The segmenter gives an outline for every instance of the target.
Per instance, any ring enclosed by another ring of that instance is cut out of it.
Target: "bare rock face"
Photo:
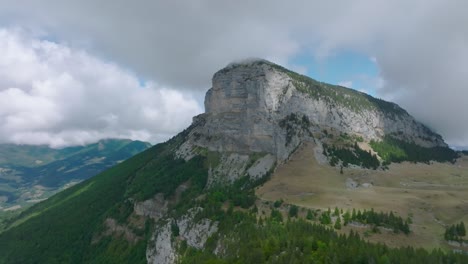
[[[184,215],[178,219],[167,219],[165,223],[155,230],[155,232],[149,242],[148,247],[146,252],[147,262],[157,264],[170,264],[177,263],[178,256],[177,251],[180,241],[186,241],[187,245],[197,249],[203,249],[208,238],[218,231],[218,222],[213,221],[205,218],[195,221],[196,214],[202,211],[202,208],[192,208]],[[178,237],[175,237],[171,230],[171,225],[177,225],[180,231]]]
[[[188,243],[186,244],[197,249],[203,249],[208,238],[216,232],[218,231],[218,222],[214,222],[209,219],[204,218],[198,221],[199,222],[194,222],[194,218],[197,213],[203,209],[194,210],[189,210],[189,212],[178,220],[177,224],[180,230],[180,237]]]
[[[213,87],[206,93],[205,102],[206,115],[207,119],[206,126],[206,131],[215,138],[220,140],[211,141],[211,147],[219,151],[228,151],[244,153],[257,152],[278,153],[277,145],[284,145],[276,134],[279,120],[283,114],[280,110],[284,100],[283,95],[291,85],[289,78],[286,74],[273,70],[267,63],[257,65],[239,65],[229,67],[216,73],[213,78]]]
[[[168,208],[168,202],[164,199],[164,195],[162,193],[158,193],[154,198],[140,202],[134,204],[134,211],[137,215],[149,217],[157,221],[159,219],[164,216],[167,212]]]
[[[236,153],[240,155],[248,155],[252,153],[263,153],[271,155],[280,163],[287,159],[290,155],[303,141],[312,140],[319,144],[317,138],[313,138],[313,133],[321,133],[323,129],[330,129],[338,132],[359,135],[366,141],[382,139],[387,134],[427,147],[446,146],[441,137],[416,121],[405,111],[396,105],[376,99],[362,93],[341,87],[321,83],[289,71],[279,66],[266,61],[260,60],[231,65],[214,74],[212,88],[206,93],[205,102],[206,113],[195,117],[188,139],[175,154],[188,160],[195,155],[193,148],[200,147],[223,153]],[[235,164],[236,169],[243,166],[231,158],[224,157],[225,164],[220,164],[216,174],[226,174],[230,182],[244,173],[231,169],[228,163]],[[251,164],[245,159],[245,171],[249,170]],[[264,162],[265,166],[273,166],[271,162]],[[218,178],[210,181],[219,182]]]
[[[147,249],[146,253],[147,263],[156,264],[171,264],[176,262],[177,258],[177,254],[175,244],[172,240],[171,224],[172,223],[168,222],[158,230],[160,231],[155,233],[150,241],[150,244]]]

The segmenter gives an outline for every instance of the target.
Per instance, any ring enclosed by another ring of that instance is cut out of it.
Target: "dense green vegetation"
[[[345,147],[336,147],[323,144],[323,154],[329,157],[331,166],[335,166],[339,164],[339,161],[341,161],[342,166],[346,167],[350,164],[357,165],[365,168],[372,169],[376,169],[381,165],[376,155],[372,155],[370,152],[363,150],[356,144],[351,148]]]
[[[99,237],[106,228],[103,221],[107,218],[112,218],[124,223],[133,209],[129,199],[142,199],[150,197],[159,191],[169,196],[181,182],[189,180],[194,187],[199,189],[205,184],[207,172],[205,158],[195,158],[188,162],[172,158],[172,150],[186,134],[182,133],[167,143],[160,144],[90,179],[72,187],[50,198],[44,202],[35,205],[7,223],[7,230],[0,234],[0,263],[146,263],[145,253],[146,249],[146,242],[150,234],[151,220],[144,227],[130,226],[138,237],[137,242],[130,242],[121,237],[107,236]]]
[[[219,189],[206,192],[204,200],[199,201],[189,200],[185,201],[192,204],[187,207],[201,206],[205,209],[198,215],[198,219],[208,218],[219,222],[219,232],[208,239],[205,249],[199,250],[189,247],[183,240],[179,247],[180,263],[462,263],[468,260],[468,256],[459,254],[447,253],[440,250],[428,251],[409,247],[393,249],[381,244],[373,244],[366,242],[357,234],[351,231],[350,235],[339,235],[331,229],[324,226],[333,224],[334,229],[341,229],[342,222],[341,218],[360,222],[391,228],[395,227],[395,232],[404,231],[409,220],[405,221],[391,213],[376,213],[372,211],[356,211],[352,214],[348,212],[344,213],[336,208],[333,213],[330,209],[322,213],[319,220],[321,224],[312,222],[316,217],[316,212],[309,209],[307,213],[306,220],[295,215],[301,209],[296,206],[284,206],[282,201],[278,200],[270,205],[271,213],[266,215],[259,213],[253,201],[241,207],[250,210],[234,210],[233,204],[237,195],[249,197],[251,193],[250,188],[256,185],[244,179],[236,182],[224,192]],[[214,250],[221,245],[222,256],[213,255]],[[285,220],[281,208],[288,208],[287,212],[289,217]],[[231,204],[228,210],[221,209],[227,203]],[[398,229],[403,221],[403,228]],[[334,216],[335,222],[331,222]]]
[[[272,204],[271,214],[261,216],[255,204],[256,199],[253,189],[260,182],[251,182],[245,177],[226,187],[214,187],[208,191],[203,189],[206,180],[208,159],[202,156],[187,162],[175,159],[171,155],[173,147],[182,139],[176,138],[169,142],[158,145],[95,177],[69,189],[26,211],[9,224],[10,229],[0,235],[0,263],[145,263],[146,244],[153,225],[149,220],[143,228],[133,227],[139,238],[135,243],[118,236],[99,236],[105,228],[103,221],[111,216],[124,224],[131,212],[129,199],[145,199],[160,191],[169,197],[181,183],[189,181],[192,187],[182,194],[180,202],[174,206],[170,214],[174,217],[184,214],[189,208],[198,207],[204,208],[197,214],[196,219],[208,218],[219,222],[219,232],[208,239],[205,250],[195,250],[182,241],[179,248],[182,263],[314,263],[429,263],[433,262],[458,263],[468,261],[467,256],[443,252],[439,250],[430,252],[420,249],[407,248],[391,249],[383,245],[365,242],[355,232],[348,235],[339,235],[329,228],[298,217],[300,209],[296,206],[286,206],[289,217],[285,220],[282,210],[283,202]],[[353,219],[376,224],[399,223],[398,217],[359,211]],[[332,227],[341,229],[342,218],[346,221],[346,216],[336,208],[333,213],[329,210],[321,214],[320,221],[327,225],[332,224],[332,217],[336,218]],[[215,256],[212,252],[219,242],[223,247],[223,255]],[[174,238],[179,235],[179,228],[172,221],[171,228]],[[307,219],[316,219],[316,213],[308,210]],[[228,203],[228,209],[222,209]]]
[[[330,210],[329,210],[327,211],[326,211],[322,213],[321,214],[319,218],[319,222],[324,225],[330,225],[332,223],[331,214]]]
[[[430,148],[422,147],[416,144],[397,139],[389,134],[381,141],[371,141],[370,144],[374,151],[376,151],[386,164],[393,162],[400,162],[404,161],[417,162],[423,162],[427,163],[431,161],[447,162],[454,162],[458,156],[456,152],[447,147],[434,147]]]
[[[377,227],[382,227],[392,229],[396,233],[402,232],[405,234],[410,234],[410,227],[411,219],[409,218],[404,221],[402,217],[397,216],[392,212],[388,213],[382,212],[377,213],[372,209],[369,211],[366,210],[362,211],[353,209],[352,213],[348,211],[344,212],[339,210],[336,207],[333,212],[329,209],[326,211],[322,212],[318,218],[319,223],[325,225],[330,225],[334,223],[334,229],[341,229],[342,224],[346,226],[352,222],[359,223],[366,225],[370,225],[375,231]],[[316,216],[310,209],[307,214],[306,219],[310,220],[314,220]]]
[[[358,234],[352,232],[348,235],[339,235],[331,229],[302,219],[282,221],[277,220],[278,213],[272,213],[272,217],[257,218],[256,214],[250,212],[232,211],[224,212],[220,210],[217,219],[221,219],[220,230],[221,235],[216,235],[207,242],[206,250],[198,250],[184,246],[180,247],[180,252],[182,256],[181,263],[425,263],[463,263],[468,261],[468,256],[459,254],[445,253],[440,250],[429,252],[422,249],[415,249],[410,247],[391,249],[384,245],[365,242]],[[217,245],[217,238],[221,241],[223,257],[215,256],[213,252]]]
[[[465,222],[461,222],[457,224],[456,224],[446,227],[446,230],[444,236],[445,240],[450,241],[456,241],[460,242],[464,241],[463,238],[464,237],[466,236],[466,229],[464,223]]]
[[[378,227],[383,227],[392,229],[395,233],[402,232],[405,234],[410,234],[410,229],[409,225],[411,221],[409,218],[405,220],[399,216],[395,216],[393,212],[387,213],[382,212],[376,213],[372,208],[370,211],[364,210],[362,213],[359,209],[357,212],[353,209],[352,213],[346,212],[343,216],[345,225],[351,222],[357,222],[372,225]]]

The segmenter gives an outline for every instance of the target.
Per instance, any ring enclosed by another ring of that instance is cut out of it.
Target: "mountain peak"
[[[280,230],[288,245],[297,240],[296,232],[286,232],[291,229],[309,233],[302,237],[306,242],[317,233],[323,235],[318,241],[341,237],[332,244],[341,245],[342,252],[350,252],[356,248],[365,248],[359,255],[376,259],[367,253],[372,245],[350,234],[351,239],[338,235],[327,228],[299,220],[282,224],[282,213],[289,209],[290,217],[304,218],[290,205],[274,206],[256,198],[254,188],[267,180],[279,163],[286,162],[294,152],[301,158],[300,164],[293,161],[288,165],[307,166],[307,173],[292,169],[285,173],[292,185],[278,181],[273,182],[275,195],[294,190],[294,198],[290,201],[297,201],[298,185],[314,185],[308,190],[324,193],[320,181],[315,181],[315,172],[326,172],[324,178],[333,182],[333,194],[340,190],[350,193],[345,186],[345,177],[336,170],[308,169],[314,164],[302,158],[311,154],[319,163],[345,167],[351,164],[364,168],[380,169],[380,161],[371,149],[380,152],[378,148],[361,149],[360,146],[390,135],[403,141],[411,148],[398,149],[404,154],[410,153],[420,161],[422,153],[425,162],[437,157],[429,147],[445,146],[443,140],[396,105],[344,88],[319,82],[269,63],[255,61],[225,68],[214,75],[212,88],[206,94],[206,113],[196,116],[191,126],[167,142],[159,144],[142,153],[91,179],[76,185],[31,208],[9,222],[0,237],[0,263],[54,262],[63,263],[121,262],[126,263],[167,263],[207,261],[214,258],[245,263],[256,263],[266,259],[257,254],[251,255],[247,247],[239,247],[245,239],[245,227],[258,238],[258,234],[269,233],[274,240]],[[289,252],[281,247],[267,253],[281,261],[299,256],[296,251]],[[413,248],[408,248],[407,262],[416,261]],[[419,259],[442,259],[442,256],[426,254]],[[319,257],[332,258],[337,256],[332,249]],[[387,251],[397,260],[401,260],[401,251]],[[280,217],[266,216],[263,209],[278,213]],[[349,208],[351,199],[339,199]],[[367,178],[369,173],[357,171],[361,178]],[[400,195],[391,183],[391,194]],[[347,260],[350,256],[342,255],[339,259]],[[346,175],[354,178],[354,171]],[[385,200],[380,206],[389,206]],[[301,181],[313,177],[314,181]],[[265,206],[254,211],[257,205]],[[257,243],[255,249],[264,247]],[[311,200],[322,199],[318,195]],[[405,230],[410,231],[407,222]],[[237,205],[246,209],[238,210]],[[227,203],[230,209],[224,210]]]
[[[228,64],[225,68],[231,68],[239,66],[253,66],[265,64],[266,65],[276,65],[274,63],[262,58],[258,58],[252,57],[254,58],[248,58],[236,61],[234,61]]]
[[[194,118],[192,135],[178,152],[181,157],[190,157],[193,149],[199,147],[205,148],[211,151],[246,154],[253,153],[269,153],[278,162],[284,162],[297,147],[305,141],[312,141],[320,145],[330,133],[338,136],[347,135],[362,139],[366,142],[381,140],[388,136],[427,148],[447,146],[440,136],[418,122],[399,106],[347,88],[319,82],[308,77],[288,70],[276,64],[260,59],[253,59],[231,64],[214,75],[211,89],[206,93],[205,102],[206,113]]]

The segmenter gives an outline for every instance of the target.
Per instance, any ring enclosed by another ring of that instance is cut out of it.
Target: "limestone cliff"
[[[319,140],[325,130],[360,136],[366,141],[379,139],[390,134],[400,139],[426,147],[446,146],[441,137],[417,121],[399,106],[347,88],[321,83],[264,60],[257,60],[244,63],[232,64],[217,72],[213,77],[211,89],[206,93],[205,102],[206,112],[194,118],[189,138],[176,153],[187,159],[196,154],[193,149],[203,148],[223,154],[222,163],[234,164],[235,170],[228,168],[223,170],[225,178],[231,181],[243,175],[247,169],[248,155],[252,153],[261,153],[270,154],[270,161],[265,166],[273,166],[272,160],[282,163],[303,140]]]

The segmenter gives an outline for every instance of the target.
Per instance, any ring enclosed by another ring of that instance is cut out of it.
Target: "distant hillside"
[[[109,139],[85,146],[68,147],[61,149],[54,149],[44,146],[39,146],[0,144],[0,207],[7,210],[29,205],[35,202],[46,198],[60,189],[69,185],[91,177],[116,164],[148,148],[150,144],[145,142],[122,139]]]
[[[453,156],[441,137],[417,121],[397,105],[379,100],[355,91],[317,82],[266,61],[261,60],[227,66],[213,76],[213,87],[206,93],[205,104],[206,113],[195,117],[191,126],[166,142],[157,145],[89,179],[77,184],[26,210],[3,224],[4,230],[0,235],[0,263],[219,263],[364,263],[467,263],[468,256],[440,250],[429,252],[423,249],[405,248],[390,248],[384,245],[368,243],[355,232],[335,232],[332,228],[339,230],[342,224],[335,219],[345,214],[337,208],[334,213],[286,204],[281,200],[274,202],[259,200],[254,189],[267,181],[280,164],[288,163],[290,158],[301,146],[311,143],[324,164],[333,162],[339,166],[354,161],[359,171],[374,172],[366,168],[381,170],[381,158],[368,144],[379,143],[380,151],[396,151],[398,159],[388,158],[387,162],[399,161],[408,157],[420,158],[418,153],[432,153],[440,148],[449,154],[443,161],[452,161]],[[371,217],[378,215],[380,220],[372,221],[408,234],[412,228],[410,220],[395,216],[392,212],[375,213],[369,210],[365,215]],[[346,220],[363,218],[360,211]],[[439,155],[423,155],[425,160]],[[386,140],[390,136],[397,141]],[[401,155],[400,150],[409,152]],[[64,166],[56,165],[55,170]]]

